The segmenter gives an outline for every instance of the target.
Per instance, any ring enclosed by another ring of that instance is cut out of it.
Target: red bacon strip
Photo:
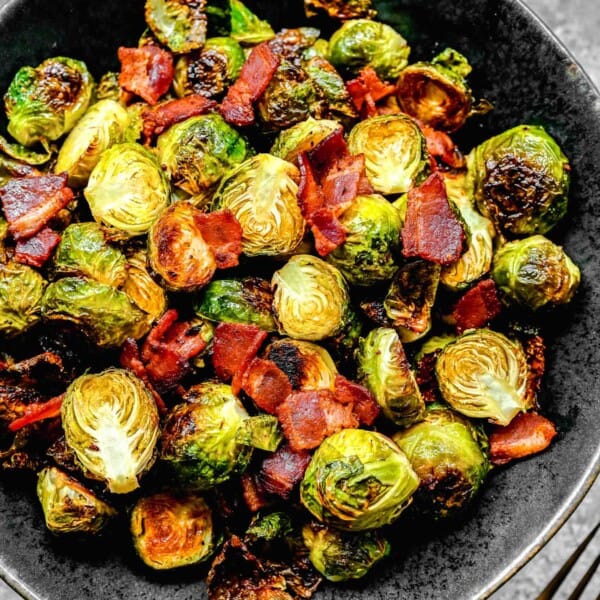
[[[419,122],[419,126],[425,137],[428,152],[432,158],[432,167],[437,169],[437,163],[435,159],[439,159],[444,165],[454,169],[460,169],[464,168],[466,163],[464,157],[449,135],[444,132],[436,130],[429,126]]]
[[[240,477],[242,491],[242,495],[246,504],[251,512],[256,512],[268,505],[268,500],[266,496],[266,493],[255,474],[247,472],[244,472]]]
[[[16,243],[15,250],[15,258],[17,262],[40,268],[46,262],[61,239],[60,235],[51,229],[46,227],[32,237],[26,240],[20,240]]]
[[[288,376],[272,361],[255,357],[250,363],[243,375],[241,386],[244,391],[254,402],[258,408],[270,414],[275,415],[278,407],[292,391],[292,387]]]
[[[372,425],[379,414],[381,409],[374,397],[368,389],[362,385],[354,382],[339,374],[335,376],[334,391],[336,400],[342,404],[347,405],[351,405],[354,414],[360,423],[368,426]]]
[[[205,242],[209,245],[215,256],[216,263],[218,268],[223,269],[239,265],[239,256],[242,252],[242,228],[235,216],[229,209],[220,211],[216,211],[209,213],[198,213],[195,217],[195,221]]]
[[[155,105],[158,101],[170,88],[174,75],[173,59],[170,53],[156,46],[149,45],[141,47],[133,48],[119,47],[118,52],[118,58],[121,64],[121,68],[118,80],[121,88],[138,96],[151,105]]]
[[[338,219],[332,210],[327,208],[323,208],[312,214],[310,223],[312,232],[314,237],[315,249],[320,256],[325,256],[331,252],[345,241],[347,237],[347,230]]]
[[[45,402],[41,402],[33,403],[25,407],[24,415],[12,421],[8,426],[9,430],[14,432],[26,426],[39,421],[59,416],[64,395],[62,394]]]
[[[396,89],[394,85],[383,82],[372,67],[368,66],[362,69],[358,77],[346,83],[346,87],[352,99],[354,106],[360,113],[363,119],[377,115],[376,102],[394,93]]]
[[[258,475],[258,480],[263,489],[268,493],[277,495],[285,499],[289,498],[295,486],[300,482],[309,463],[312,455],[306,451],[295,451],[286,445],[282,445],[272,454],[264,460]]]
[[[458,301],[455,305],[452,314],[455,323],[455,327],[458,334],[462,333],[467,329],[483,327],[499,315],[502,309],[495,283],[492,279],[484,279],[468,290]]]

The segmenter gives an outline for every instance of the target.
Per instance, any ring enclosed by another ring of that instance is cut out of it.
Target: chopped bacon
[[[258,479],[257,475],[247,472],[242,474],[241,479],[242,495],[247,506],[251,512],[257,512],[269,504],[268,500],[266,496],[266,493]]]
[[[527,390],[526,396],[528,400],[528,406],[534,407],[537,402],[537,395],[540,389],[543,375],[545,371],[545,344],[543,338],[538,335],[532,335],[524,341],[523,345],[528,365]]]
[[[490,452],[492,463],[496,465],[502,465],[514,460],[540,452],[547,448],[557,433],[555,426],[549,419],[535,412],[517,414],[508,426],[500,427],[495,427],[489,438],[490,444]]]
[[[268,86],[280,63],[280,59],[271,49],[268,42],[263,42],[253,48],[241,69],[238,79],[231,85],[221,105],[221,114],[228,123],[238,126],[248,126],[253,124],[255,119],[253,104],[261,96]]]
[[[343,156],[331,163],[323,175],[321,183],[328,207],[333,207],[338,215],[351,205],[357,195],[373,193],[373,189],[365,174],[365,159],[364,154]]]
[[[468,290],[458,301],[455,305],[453,310],[452,315],[457,333],[460,334],[468,329],[485,327],[491,321],[499,315],[502,309],[495,283],[492,279],[484,279]]]
[[[258,408],[270,414],[275,415],[278,407],[292,391],[292,387],[288,376],[273,362],[269,360],[254,357],[243,374],[241,386],[244,391],[254,402]]]
[[[433,159],[433,167],[437,169],[437,164],[434,159],[439,159],[443,164],[454,169],[461,169],[465,167],[466,163],[463,155],[448,134],[444,132],[436,130],[429,126],[419,122],[419,126],[425,137],[428,152]]]
[[[223,269],[233,267],[239,265],[239,256],[242,252],[242,228],[239,222],[231,211],[229,209],[207,213],[198,213],[195,217],[195,222],[199,229],[204,240],[210,247],[214,254],[216,262],[218,268]]]
[[[349,151],[345,140],[343,127],[341,125],[328,135],[322,140],[312,149],[308,153],[308,157],[316,172],[318,180],[320,179],[325,171],[335,162],[339,159],[349,155]]]
[[[4,213],[9,225],[8,229],[10,233],[17,241],[29,238],[40,232],[55,215],[72,201],[74,196],[72,191],[67,185],[67,173],[56,175],[44,175],[10,179],[0,190],[0,197],[2,201]]]
[[[367,388],[362,385],[352,381],[339,374],[335,376],[334,392],[336,400],[342,404],[347,404],[351,405],[354,414],[360,423],[368,426],[372,425],[379,414],[381,409],[373,395]]]
[[[405,222],[402,232],[403,255],[407,257],[420,257],[428,261],[444,265],[450,264],[458,259],[462,253],[465,237],[463,227],[453,212],[449,204],[443,178],[437,171],[418,187],[411,189],[408,193],[408,202]]]
[[[315,249],[320,256],[325,256],[334,250],[346,240],[348,231],[342,224],[331,209],[327,208],[323,208],[314,212],[311,216],[311,230],[313,234],[315,243]]]
[[[15,250],[15,258],[17,262],[40,268],[49,258],[61,239],[60,235],[48,227],[46,227],[32,237],[26,240],[20,240],[16,243]]]
[[[323,191],[317,179],[316,174],[308,155],[305,151],[298,155],[297,163],[300,173],[300,181],[297,196],[297,201],[303,216],[308,220],[311,216],[325,205],[325,199]]]
[[[263,461],[258,476],[258,480],[263,489],[268,493],[277,495],[285,499],[289,498],[295,486],[300,482],[309,463],[312,455],[306,451],[294,451],[289,445],[282,445],[272,454]]]
[[[154,45],[148,45],[141,47],[133,48],[119,47],[118,52],[118,58],[121,64],[121,68],[118,81],[121,88],[138,96],[151,105],[155,105],[162,96],[169,90],[174,76],[173,57],[170,53]]]
[[[360,113],[363,119],[377,115],[376,102],[394,93],[396,89],[394,85],[383,82],[372,67],[368,66],[362,69],[358,77],[346,83],[346,87],[352,99],[354,106]]]
[[[423,398],[426,403],[431,403],[442,400],[441,394],[435,373],[435,368],[439,351],[435,351],[424,355],[416,364],[415,375],[417,384]]]
[[[44,402],[33,403],[25,407],[24,415],[12,421],[8,426],[9,430],[14,432],[26,426],[39,421],[59,416],[64,395],[63,394]]]

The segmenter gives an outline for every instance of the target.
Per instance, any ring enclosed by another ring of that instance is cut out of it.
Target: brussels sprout
[[[302,54],[302,59],[305,61],[309,61],[315,57],[319,57],[327,59],[329,52],[329,44],[327,40],[322,38],[320,38],[315,41],[313,45],[306,49]]]
[[[42,140],[41,144],[42,148],[39,152],[26,147],[18,143],[10,143],[7,139],[0,135],[0,151],[7,156],[27,165],[34,166],[45,165],[53,156],[54,149],[47,140]]]
[[[6,338],[13,337],[25,331],[37,323],[41,317],[41,301],[47,282],[37,271],[30,267],[19,263],[10,262],[6,264],[0,264],[0,335]]]
[[[407,456],[420,479],[420,486],[415,494],[413,507],[421,514],[437,519],[453,516],[465,509],[483,484],[491,466],[489,459],[487,438],[482,427],[441,404],[433,404],[428,407],[424,420],[394,435],[393,439]]]
[[[340,271],[317,257],[310,255],[295,255],[285,265],[273,274],[272,285],[274,293],[273,310],[281,332],[293,338],[316,341],[334,336],[342,330],[348,319],[349,304],[350,300],[347,285]]]
[[[258,541],[269,542],[279,539],[286,538],[294,533],[294,527],[290,515],[282,511],[279,511],[264,515],[255,515],[252,520],[246,531],[245,538],[254,544]]]
[[[110,99],[116,101],[120,101],[121,89],[118,82],[119,72],[110,71],[103,74],[98,82],[95,92],[95,96],[97,100]]]
[[[145,234],[169,202],[170,186],[155,157],[149,150],[136,143],[127,142],[113,145],[103,153],[90,175],[84,194],[94,218],[98,222],[113,229],[124,237],[130,237]]]
[[[277,417],[269,414],[260,414],[248,418],[242,421],[239,428],[236,433],[237,441],[241,444],[269,452],[273,452],[277,449],[283,438],[282,432],[279,426],[279,421]]]
[[[245,140],[236,130],[229,126],[219,114],[214,113],[189,118],[182,122],[174,125],[157,138],[157,151],[160,164],[173,184],[193,196],[193,203],[198,206],[207,204],[224,174],[247,159],[251,151]]]
[[[517,303],[535,310],[547,305],[567,304],[573,297],[580,282],[580,271],[561,247],[541,235],[535,235],[527,238],[506,243],[495,253],[492,271],[492,277],[500,290]]]
[[[313,566],[329,581],[336,582],[362,578],[378,561],[389,555],[392,547],[379,531],[344,532],[316,523],[311,523],[303,526],[302,533],[304,542],[309,551],[309,559]]]
[[[61,409],[61,419],[67,445],[73,451],[78,462],[88,475],[106,483],[110,492],[119,494],[131,492],[139,487],[139,480],[145,472],[149,470],[156,458],[155,448],[160,435],[159,418],[155,401],[143,382],[130,372],[122,369],[110,368],[100,373],[83,375],[74,380],[66,390]]]
[[[440,390],[445,400],[457,411],[469,417],[486,418],[497,425],[507,425],[517,413],[527,409],[527,390],[528,368],[526,357],[519,343],[512,341],[501,333],[486,329],[478,329],[468,331],[446,346],[437,358],[435,371]]]
[[[280,131],[270,151],[270,153],[291,163],[295,163],[299,155],[303,152],[307,152],[311,150],[341,126],[336,120],[316,119],[310,117],[288,128]]]
[[[231,37],[243,45],[254,45],[271,39],[275,37],[275,33],[268,22],[260,19],[239,0],[229,0],[230,5]]]
[[[398,32],[388,25],[380,22],[366,19],[353,19],[345,22],[338,30],[334,32],[329,41],[329,60],[337,68],[357,75],[363,67],[369,66],[373,68],[380,78],[395,80],[403,69],[407,66],[410,49],[406,41]]]
[[[410,503],[413,494],[419,486],[419,480],[405,455],[392,440],[380,433],[358,429],[345,429],[326,438],[315,451],[300,485],[300,499],[305,508],[321,522],[343,530],[358,531],[373,529],[392,523]]]
[[[371,392],[381,407],[385,416],[400,427],[407,427],[423,419],[425,412],[425,404],[398,335],[395,330],[390,328],[380,327],[370,331],[366,338],[361,340],[357,354],[358,372],[358,378]]]
[[[410,117],[400,114],[391,114],[368,118],[356,124],[350,132],[348,139],[348,148],[352,154],[364,154],[366,173],[375,190],[383,194],[402,194],[421,182],[429,173],[429,157],[426,146],[426,141],[419,127]]]
[[[130,104],[126,107],[128,114],[129,121],[128,126],[124,134],[124,141],[132,143],[137,142],[141,139],[143,131],[144,125],[143,113],[148,109],[148,105],[144,102],[141,101]]]
[[[93,169],[99,161],[101,153],[112,145],[123,141],[125,131],[129,123],[129,117],[127,109],[114,100],[107,99],[98,101],[89,108],[71,131],[61,146],[54,168],[56,174],[67,172],[69,187],[84,188]]]
[[[70,321],[79,325],[99,347],[119,347],[128,337],[141,338],[149,329],[142,311],[135,306],[126,294],[109,285],[81,277],[66,277],[48,285],[41,300],[41,314],[44,319]]]
[[[305,12],[308,17],[317,15],[320,11],[324,11],[331,17],[340,19],[365,18],[374,18],[376,15],[376,10],[372,9],[372,0],[352,0],[348,1],[336,0],[304,0]]]
[[[11,136],[25,146],[31,146],[37,142],[45,140],[55,141],[71,130],[87,109],[93,95],[94,81],[84,62],[65,57],[46,58],[37,68],[28,66],[22,67],[15,75],[4,97],[5,108],[8,119],[7,129]]]
[[[94,222],[72,223],[63,231],[60,242],[55,252],[53,260],[55,272],[64,275],[80,275],[89,277],[99,282],[115,287],[121,287],[127,276],[126,260],[122,252],[108,244],[101,226]]]
[[[248,256],[258,256],[262,255],[279,256],[291,254],[299,245],[305,233],[305,223],[296,199],[300,175],[297,168],[286,161],[266,153],[262,153],[248,159],[224,177],[213,199],[213,209],[229,209],[235,216],[243,229],[242,242],[243,252]]]
[[[204,11],[205,1],[185,2],[178,0],[145,0],[145,20],[157,39],[175,53],[186,53],[202,47],[206,39],[207,25],[207,17]]]
[[[38,473],[37,486],[37,495],[43,511],[46,525],[51,532],[57,534],[81,533],[86,534],[96,534],[106,527],[117,514],[116,510],[101,500],[79,482],[56,467],[45,467]]]
[[[519,125],[487,140],[472,150],[467,157],[467,164],[477,206],[484,216],[489,217],[502,232],[516,236],[547,233],[566,214],[570,177],[568,160],[554,139],[541,126]]]
[[[398,268],[394,256],[399,253],[400,241],[401,220],[397,210],[382,196],[374,194],[357,196],[352,205],[340,216],[340,221],[348,233],[346,240],[339,246],[327,255],[327,262],[337,267],[351,284],[361,286],[368,286],[391,279]]]
[[[178,494],[168,490],[138,499],[131,512],[130,527],[134,546],[138,555],[146,565],[154,569],[163,570],[198,564],[208,559],[215,549],[215,536],[211,509],[202,497],[194,493]]]
[[[233,475],[245,471],[252,453],[252,447],[239,442],[237,435],[242,424],[249,416],[240,401],[233,393],[229,385],[213,382],[206,382],[192,386],[184,398],[185,402],[175,406],[167,413],[163,429],[161,455],[162,462],[173,474],[180,485],[186,488],[201,490],[208,489],[225,481]]]

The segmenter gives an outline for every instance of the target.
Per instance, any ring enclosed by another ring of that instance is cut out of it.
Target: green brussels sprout
[[[62,275],[79,275],[89,277],[99,282],[115,287],[120,287],[124,282],[127,276],[126,260],[123,253],[108,244],[101,226],[94,222],[83,222],[70,224],[62,233],[61,240],[54,254],[53,263],[55,272]]]
[[[351,284],[359,286],[370,286],[380,282],[390,280],[398,269],[395,258],[399,252],[401,240],[400,234],[401,226],[401,218],[396,209],[383,196],[374,194],[357,196],[352,205],[340,216],[340,221],[348,233],[346,240],[339,246],[327,255],[326,261],[338,268]]]
[[[157,39],[175,53],[186,53],[201,48],[205,42],[207,29],[207,16],[204,10],[205,1],[189,2],[178,0],[145,0],[145,21]]]
[[[389,555],[392,547],[379,531],[344,532],[314,522],[303,526],[302,533],[304,543],[309,550],[309,560],[318,572],[330,581],[336,582],[362,578],[379,561]]]
[[[99,347],[119,347],[128,337],[141,338],[149,329],[142,310],[138,309],[126,294],[109,285],[90,279],[79,277],[65,277],[48,285],[41,299],[40,311],[44,320],[59,320],[68,321],[78,324]]]
[[[392,438],[406,455],[420,479],[420,486],[414,496],[413,507],[421,514],[436,519],[454,516],[465,509],[481,487],[491,467],[489,458],[487,437],[480,424],[476,424],[442,404],[433,404],[428,407],[424,420],[403,431],[396,433]]]
[[[528,367],[526,357],[520,344],[511,340],[501,333],[486,329],[474,329],[466,332],[444,347],[437,359],[435,369],[436,378],[443,397],[455,410],[469,417],[478,418],[486,418],[497,425],[506,425],[520,412],[529,408],[527,394]]]
[[[327,59],[329,52],[329,44],[327,39],[319,38],[309,47],[302,53],[302,59],[305,61],[309,61],[315,57],[319,57]]]
[[[323,10],[330,17],[343,20],[357,18],[374,18],[377,11],[373,9],[371,0],[304,0],[305,13],[307,17],[316,16]]]
[[[417,124],[408,116],[400,114],[392,114],[371,117],[357,123],[350,132],[348,139],[348,149],[353,154],[364,154],[366,173],[375,191],[384,194],[402,194],[421,182],[429,174],[429,158],[425,138]]]
[[[122,369],[110,368],[99,373],[82,375],[73,381],[66,390],[61,409],[61,419],[67,445],[74,452],[77,462],[89,476],[106,483],[110,492],[117,494],[129,493],[139,487],[139,480],[152,466],[156,457],[156,446],[160,434],[159,417],[155,401],[143,382],[130,372]]]
[[[295,533],[291,517],[286,513],[282,511],[277,511],[264,515],[257,514],[253,517],[251,522],[246,531],[245,539],[249,540],[253,544],[260,540],[264,542],[270,542],[278,539],[287,538]]]
[[[252,46],[271,39],[275,37],[275,33],[268,22],[259,18],[239,0],[229,0],[230,7],[231,37],[244,46]]]
[[[381,79],[397,79],[403,69],[407,66],[410,49],[406,41],[398,32],[388,25],[380,22],[367,19],[353,19],[345,22],[338,30],[334,32],[329,41],[329,61],[337,68],[346,72],[357,74],[366,66],[372,67]]]
[[[159,162],[173,184],[193,196],[192,202],[199,206],[207,204],[224,174],[247,159],[251,151],[245,139],[217,113],[213,113],[189,118],[174,125],[157,137],[157,149]]]
[[[153,153],[137,143],[126,142],[121,144],[115,144],[103,152],[91,173],[84,194],[93,216],[96,221],[112,229],[124,237],[131,237],[146,234],[163,209],[169,204],[170,188],[169,183]]]
[[[483,215],[489,217],[501,232],[514,236],[522,236],[546,233],[560,221],[567,211],[570,171],[568,160],[556,142],[541,126],[519,125],[487,140],[472,150],[467,157],[468,168],[477,207]]]
[[[0,152],[15,160],[30,166],[36,166],[45,165],[53,156],[54,149],[47,140],[42,140],[41,144],[42,148],[41,151],[33,150],[18,143],[10,143],[7,139],[0,135]]]
[[[361,339],[356,358],[358,366],[358,380],[369,389],[381,407],[384,415],[398,426],[407,427],[423,419],[425,412],[425,404],[398,335],[394,329],[383,327],[372,329],[365,338]]]
[[[266,414],[260,414],[248,418],[242,421],[239,428],[236,433],[237,441],[241,444],[269,452],[274,452],[280,444],[283,438],[283,434],[280,428],[277,416]]]
[[[547,305],[565,304],[571,301],[580,283],[580,271],[561,247],[541,235],[536,235],[506,243],[494,254],[492,277],[500,290],[517,303],[535,310]]]
[[[46,525],[51,532],[57,534],[96,534],[106,527],[117,514],[116,510],[98,498],[94,493],[72,477],[55,467],[45,467],[38,473],[37,484],[37,496],[42,508]]]
[[[290,127],[279,132],[269,153],[291,163],[296,163],[298,156],[303,152],[307,152],[311,150],[327,137],[342,126],[335,120],[320,119],[308,118]]]
[[[41,302],[47,282],[36,270],[28,266],[13,261],[6,264],[0,264],[0,335],[6,338],[13,337],[25,331],[37,323],[41,317]]]
[[[161,454],[161,460],[182,487],[198,490],[209,489],[229,479],[232,475],[243,472],[248,465],[253,448],[238,441],[238,430],[249,416],[238,398],[232,392],[230,385],[213,382],[205,382],[192,386],[184,397],[185,402],[174,406],[167,414],[163,428]]]
[[[242,227],[242,246],[244,254],[248,256],[285,256],[294,252],[303,239],[306,225],[296,199],[300,175],[297,167],[281,159],[266,153],[261,153],[245,161],[224,177],[213,199],[213,209],[230,209]]]
[[[130,521],[130,530],[136,552],[146,565],[157,570],[172,569],[200,563],[208,559],[215,549],[215,534],[211,509],[200,495],[192,493],[177,493],[170,491],[163,491],[139,498],[132,509]]]
[[[317,341],[334,336],[342,330],[348,319],[349,314],[350,300],[347,284],[339,270],[317,257],[303,254],[294,256],[281,268],[274,273],[271,282],[274,293],[273,302],[273,310],[281,332],[293,338],[311,341]]]
[[[13,138],[26,147],[44,140],[54,141],[69,132],[86,111],[93,95],[94,81],[85,64],[81,61],[65,57],[46,58],[38,67],[25,66],[18,70],[10,84],[4,98],[5,109],[8,120],[7,130]]]
[[[414,355],[414,361],[417,362],[424,358],[427,354],[432,354],[443,349],[447,345],[455,340],[457,336],[453,334],[442,334],[440,335],[434,335],[430,337],[424,342],[420,346],[419,350]]]
[[[419,484],[419,480],[405,455],[392,440],[380,433],[359,429],[345,429],[326,438],[315,451],[300,485],[300,499],[305,508],[322,523],[347,531],[359,531],[379,528],[395,521],[409,504]]]
[[[143,113],[148,109],[148,105],[144,102],[141,101],[130,104],[126,107],[128,114],[129,122],[127,128],[124,133],[124,141],[132,143],[137,142],[142,138],[142,136],[144,125]]]
[[[120,101],[121,89],[118,82],[119,76],[119,72],[113,71],[108,71],[102,75],[96,86],[95,94],[96,100],[110,99],[116,101]]]

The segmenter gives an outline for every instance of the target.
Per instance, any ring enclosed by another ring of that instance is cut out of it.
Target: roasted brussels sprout
[[[467,157],[469,173],[477,206],[484,216],[488,216],[503,233],[514,236],[524,236],[534,234],[544,234],[554,227],[566,213],[570,178],[570,169],[568,160],[556,142],[541,126],[519,125],[487,140],[472,150]]]
[[[145,20],[157,39],[175,53],[186,53],[201,48],[205,42],[207,29],[207,17],[204,10],[206,0],[191,2],[176,0],[145,0]]]
[[[406,41],[398,32],[388,25],[380,22],[367,19],[353,19],[345,22],[338,30],[334,32],[329,41],[329,61],[337,68],[348,73],[358,74],[362,68],[369,66],[373,68],[380,78],[395,80],[403,69],[407,66],[410,49]]]
[[[231,32],[231,36],[241,44],[245,46],[252,46],[271,39],[275,37],[275,33],[268,22],[260,19],[239,0],[229,0],[230,8]]]
[[[279,256],[290,255],[299,245],[305,233],[305,223],[296,199],[299,179],[299,172],[297,168],[286,161],[266,153],[261,153],[245,161],[224,177],[213,199],[213,209],[229,209],[235,216],[243,229],[242,244],[243,252],[248,256],[258,256],[262,255]]]
[[[380,433],[358,429],[345,429],[326,438],[315,451],[300,485],[300,499],[305,508],[321,522],[343,530],[358,531],[373,529],[392,523],[408,505],[419,484],[419,480],[405,455],[392,440]]]
[[[113,71],[108,71],[101,76],[97,84],[95,92],[96,100],[110,99],[115,101],[119,101],[121,93],[121,90],[118,82],[119,72]]]
[[[90,175],[100,158],[101,153],[114,144],[124,142],[124,135],[129,123],[129,115],[126,108],[114,100],[106,99],[97,102],[90,107],[71,131],[61,146],[54,168],[56,174],[67,172],[69,186],[76,188],[83,188],[87,183]]]
[[[170,190],[169,183],[152,152],[137,143],[126,142],[121,144],[116,144],[104,151],[89,178],[84,194],[95,220],[113,230],[124,237],[131,237],[146,234],[161,212],[169,204]]]
[[[364,154],[367,175],[376,192],[384,194],[403,194],[426,178],[429,172],[429,159],[425,139],[419,127],[410,117],[400,114],[391,114],[372,117],[359,122],[351,130],[348,139],[348,148],[352,154]]]
[[[276,416],[267,414],[259,414],[243,420],[236,434],[237,441],[241,444],[269,452],[273,452],[277,449],[283,438],[283,434],[280,427],[278,418]]]
[[[38,473],[37,486],[37,495],[43,511],[46,525],[51,532],[57,534],[96,534],[106,527],[117,514],[116,510],[100,499],[90,490],[85,487],[77,480],[55,467],[45,467]]]
[[[492,277],[499,288],[513,301],[535,310],[547,305],[567,304],[573,298],[580,281],[580,271],[561,247],[541,235],[534,235],[527,238],[506,243],[495,253],[492,271]]]
[[[25,66],[17,71],[4,97],[4,102],[8,123],[7,130],[17,141],[25,146],[31,146],[37,142],[45,140],[54,141],[69,132],[86,111],[93,95],[94,81],[85,64],[81,61],[65,57],[46,58],[38,67]]]
[[[208,559],[214,551],[216,541],[211,510],[207,503],[200,495],[192,493],[178,494],[170,490],[139,498],[131,511],[130,529],[137,554],[146,565],[154,569],[163,570],[198,564]]]
[[[155,401],[143,382],[130,372],[121,369],[110,368],[100,373],[83,375],[74,380],[66,390],[61,409],[61,419],[67,445],[75,454],[77,461],[88,475],[106,483],[110,492],[119,494],[131,492],[139,487],[139,480],[152,465],[156,457],[155,449],[160,433],[158,412]]]
[[[308,17],[317,15],[320,11],[324,11],[331,17],[343,20],[355,18],[375,18],[376,12],[372,7],[372,0],[352,0],[348,1],[334,0],[304,0],[305,12]]]
[[[270,151],[270,153],[291,163],[295,163],[299,155],[303,152],[308,152],[340,127],[340,124],[336,120],[316,119],[310,117],[288,128],[280,131]]]
[[[281,332],[293,338],[311,341],[317,341],[334,336],[342,330],[348,319],[350,298],[346,282],[338,269],[311,255],[295,255],[285,265],[273,274],[272,285],[274,293],[273,310]]]
[[[393,439],[407,456],[420,480],[420,486],[414,496],[413,507],[421,514],[434,519],[454,516],[466,508],[483,484],[491,466],[489,459],[487,437],[481,426],[440,404],[433,404],[428,407],[424,420],[394,435]]]
[[[529,408],[527,394],[528,364],[521,345],[502,334],[488,329],[474,329],[466,332],[444,347],[436,361],[435,371],[440,390],[445,400],[457,411],[469,417],[478,418],[486,418],[499,425],[507,425],[516,414]]]
[[[55,149],[50,143],[45,140],[41,141],[41,150],[28,148],[19,143],[10,143],[7,139],[0,135],[0,152],[7,156],[27,165],[34,166],[39,166],[44,165],[50,161],[54,154]]]

